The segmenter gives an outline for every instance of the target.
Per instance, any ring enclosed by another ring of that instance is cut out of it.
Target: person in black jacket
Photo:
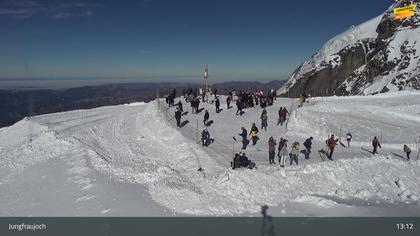
[[[375,155],[376,154],[378,154],[378,147],[381,148],[381,146],[376,136],[375,136],[372,142],[373,149],[372,153]]]
[[[311,138],[306,139],[304,143],[304,147],[306,148],[305,157],[305,159],[309,159],[310,153],[311,153],[312,143],[313,137],[309,137]]]
[[[207,123],[209,119],[209,114],[207,110],[206,109],[204,116],[204,120],[203,121],[204,125],[207,125]]]
[[[181,101],[179,101],[178,104],[178,108],[181,112],[182,114],[183,110],[183,105]]]
[[[178,107],[175,112],[175,118],[177,123],[177,127],[180,127],[181,123],[181,119],[182,113],[180,109]]]
[[[217,96],[215,103],[216,109],[216,113],[219,113],[220,111],[220,102],[218,97]]]

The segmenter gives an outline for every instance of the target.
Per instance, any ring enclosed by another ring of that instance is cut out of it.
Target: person
[[[248,167],[250,163],[250,161],[247,157],[245,153],[241,153],[243,154],[240,156],[240,159],[241,167]]]
[[[202,96],[202,101],[204,104],[205,100],[205,99],[207,91],[204,89],[200,89],[200,92]]]
[[[243,146],[242,145],[242,150],[245,150],[249,142],[247,138],[248,136],[247,130],[243,127],[241,127],[242,132],[239,134],[242,138],[242,142]]]
[[[210,142],[210,135],[208,130],[207,129],[207,128],[203,130],[201,134],[202,138],[201,136],[202,142],[202,146],[208,146]]]
[[[303,93],[299,98],[299,103],[300,101],[299,106],[300,107],[302,107],[305,100],[304,95],[303,97]]]
[[[284,168],[285,164],[286,157],[288,156],[287,142],[288,142],[287,139],[283,139],[282,137],[279,143],[278,149],[279,153],[278,152],[279,160],[280,167]]]
[[[299,148],[299,144],[298,142],[294,142],[292,146],[292,149],[290,163],[290,167],[293,163],[294,160],[297,166],[298,164],[298,158],[300,150]]]
[[[228,96],[226,100],[227,105],[227,109],[228,109],[232,108],[230,106],[231,99],[231,96]]]
[[[178,108],[182,114],[183,111],[183,105],[181,101],[179,101],[178,104]]]
[[[236,153],[234,157],[232,165],[232,169],[239,168],[241,168],[241,155],[237,153]]]
[[[334,135],[332,134],[330,138],[326,141],[327,146],[330,151],[329,151],[328,155],[327,155],[330,160],[332,160],[333,153],[338,141],[338,139],[335,139]]]
[[[282,124],[282,119],[283,107],[280,107],[279,111],[278,112],[278,116],[279,116],[277,124],[277,126],[280,124]]]
[[[284,107],[280,109],[279,112],[280,125],[282,126],[286,120],[286,118],[289,113],[287,109],[285,108],[287,107]]]
[[[406,154],[407,156],[407,160],[410,160],[411,149],[405,144],[403,150]]]
[[[306,139],[303,145],[304,145],[305,149],[306,147],[305,159],[310,159],[310,155],[312,146],[312,143],[313,137],[309,137],[311,138]]]
[[[349,148],[350,146],[350,144],[352,140],[352,135],[349,131],[346,135],[346,138],[347,142]]]
[[[270,137],[269,140],[268,144],[269,148],[269,164],[275,164],[274,160],[275,156],[275,152],[276,148],[275,150],[277,144],[275,139],[272,137]]]
[[[373,140],[372,139],[372,143],[373,149],[372,154],[378,154],[378,147],[381,148],[381,146],[376,136],[375,136]]]
[[[261,117],[261,129],[264,129],[266,132],[268,124],[267,120],[268,120],[267,110],[264,108],[263,110],[260,119]]]
[[[238,115],[238,112],[242,117],[242,112],[243,114],[242,109],[242,104],[240,98],[239,100],[239,96],[236,102],[237,110],[236,115]]]
[[[209,114],[207,110],[205,110],[204,119],[203,121],[204,125],[207,125],[207,123],[209,119]]]
[[[181,119],[182,113],[180,109],[178,107],[175,112],[175,118],[177,123],[177,127],[180,127],[181,125]]]
[[[255,126],[255,122],[254,124],[253,122],[250,135],[252,139],[253,143],[253,147],[254,146],[256,145],[258,140],[258,136],[257,135],[259,131],[256,125]]]
[[[191,99],[190,102],[192,110],[192,114],[196,113],[195,112],[195,106],[196,102],[195,99]]]
[[[217,97],[215,101],[216,111],[216,113],[219,113],[220,111],[220,101],[218,97]]]
[[[197,114],[199,110],[200,100],[198,97],[196,98],[195,107],[196,112]]]

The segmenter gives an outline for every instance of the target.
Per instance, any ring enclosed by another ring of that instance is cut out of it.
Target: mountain
[[[373,94],[391,91],[408,90],[420,90],[420,21],[419,0],[412,1],[417,7],[415,16],[401,20],[394,20],[393,9],[411,4],[411,1],[404,1],[400,0],[391,5],[385,13],[357,26],[353,26],[349,29],[326,42],[321,49],[308,60],[303,63],[289,78],[286,84],[280,89],[279,94],[287,95],[295,97],[304,92],[315,96],[336,95],[350,95]]]

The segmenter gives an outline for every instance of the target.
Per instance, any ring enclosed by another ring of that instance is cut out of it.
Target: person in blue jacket
[[[203,130],[201,134],[202,146],[208,146],[210,143],[210,135],[207,129],[207,128]]]
[[[306,148],[305,156],[305,159],[309,159],[309,156],[311,152],[312,144],[313,137],[309,137],[311,138],[306,139],[304,143],[304,147]]]

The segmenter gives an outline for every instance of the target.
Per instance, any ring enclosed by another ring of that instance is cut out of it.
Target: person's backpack
[[[250,162],[249,166],[247,167],[250,169],[254,169],[256,166],[255,162]]]

